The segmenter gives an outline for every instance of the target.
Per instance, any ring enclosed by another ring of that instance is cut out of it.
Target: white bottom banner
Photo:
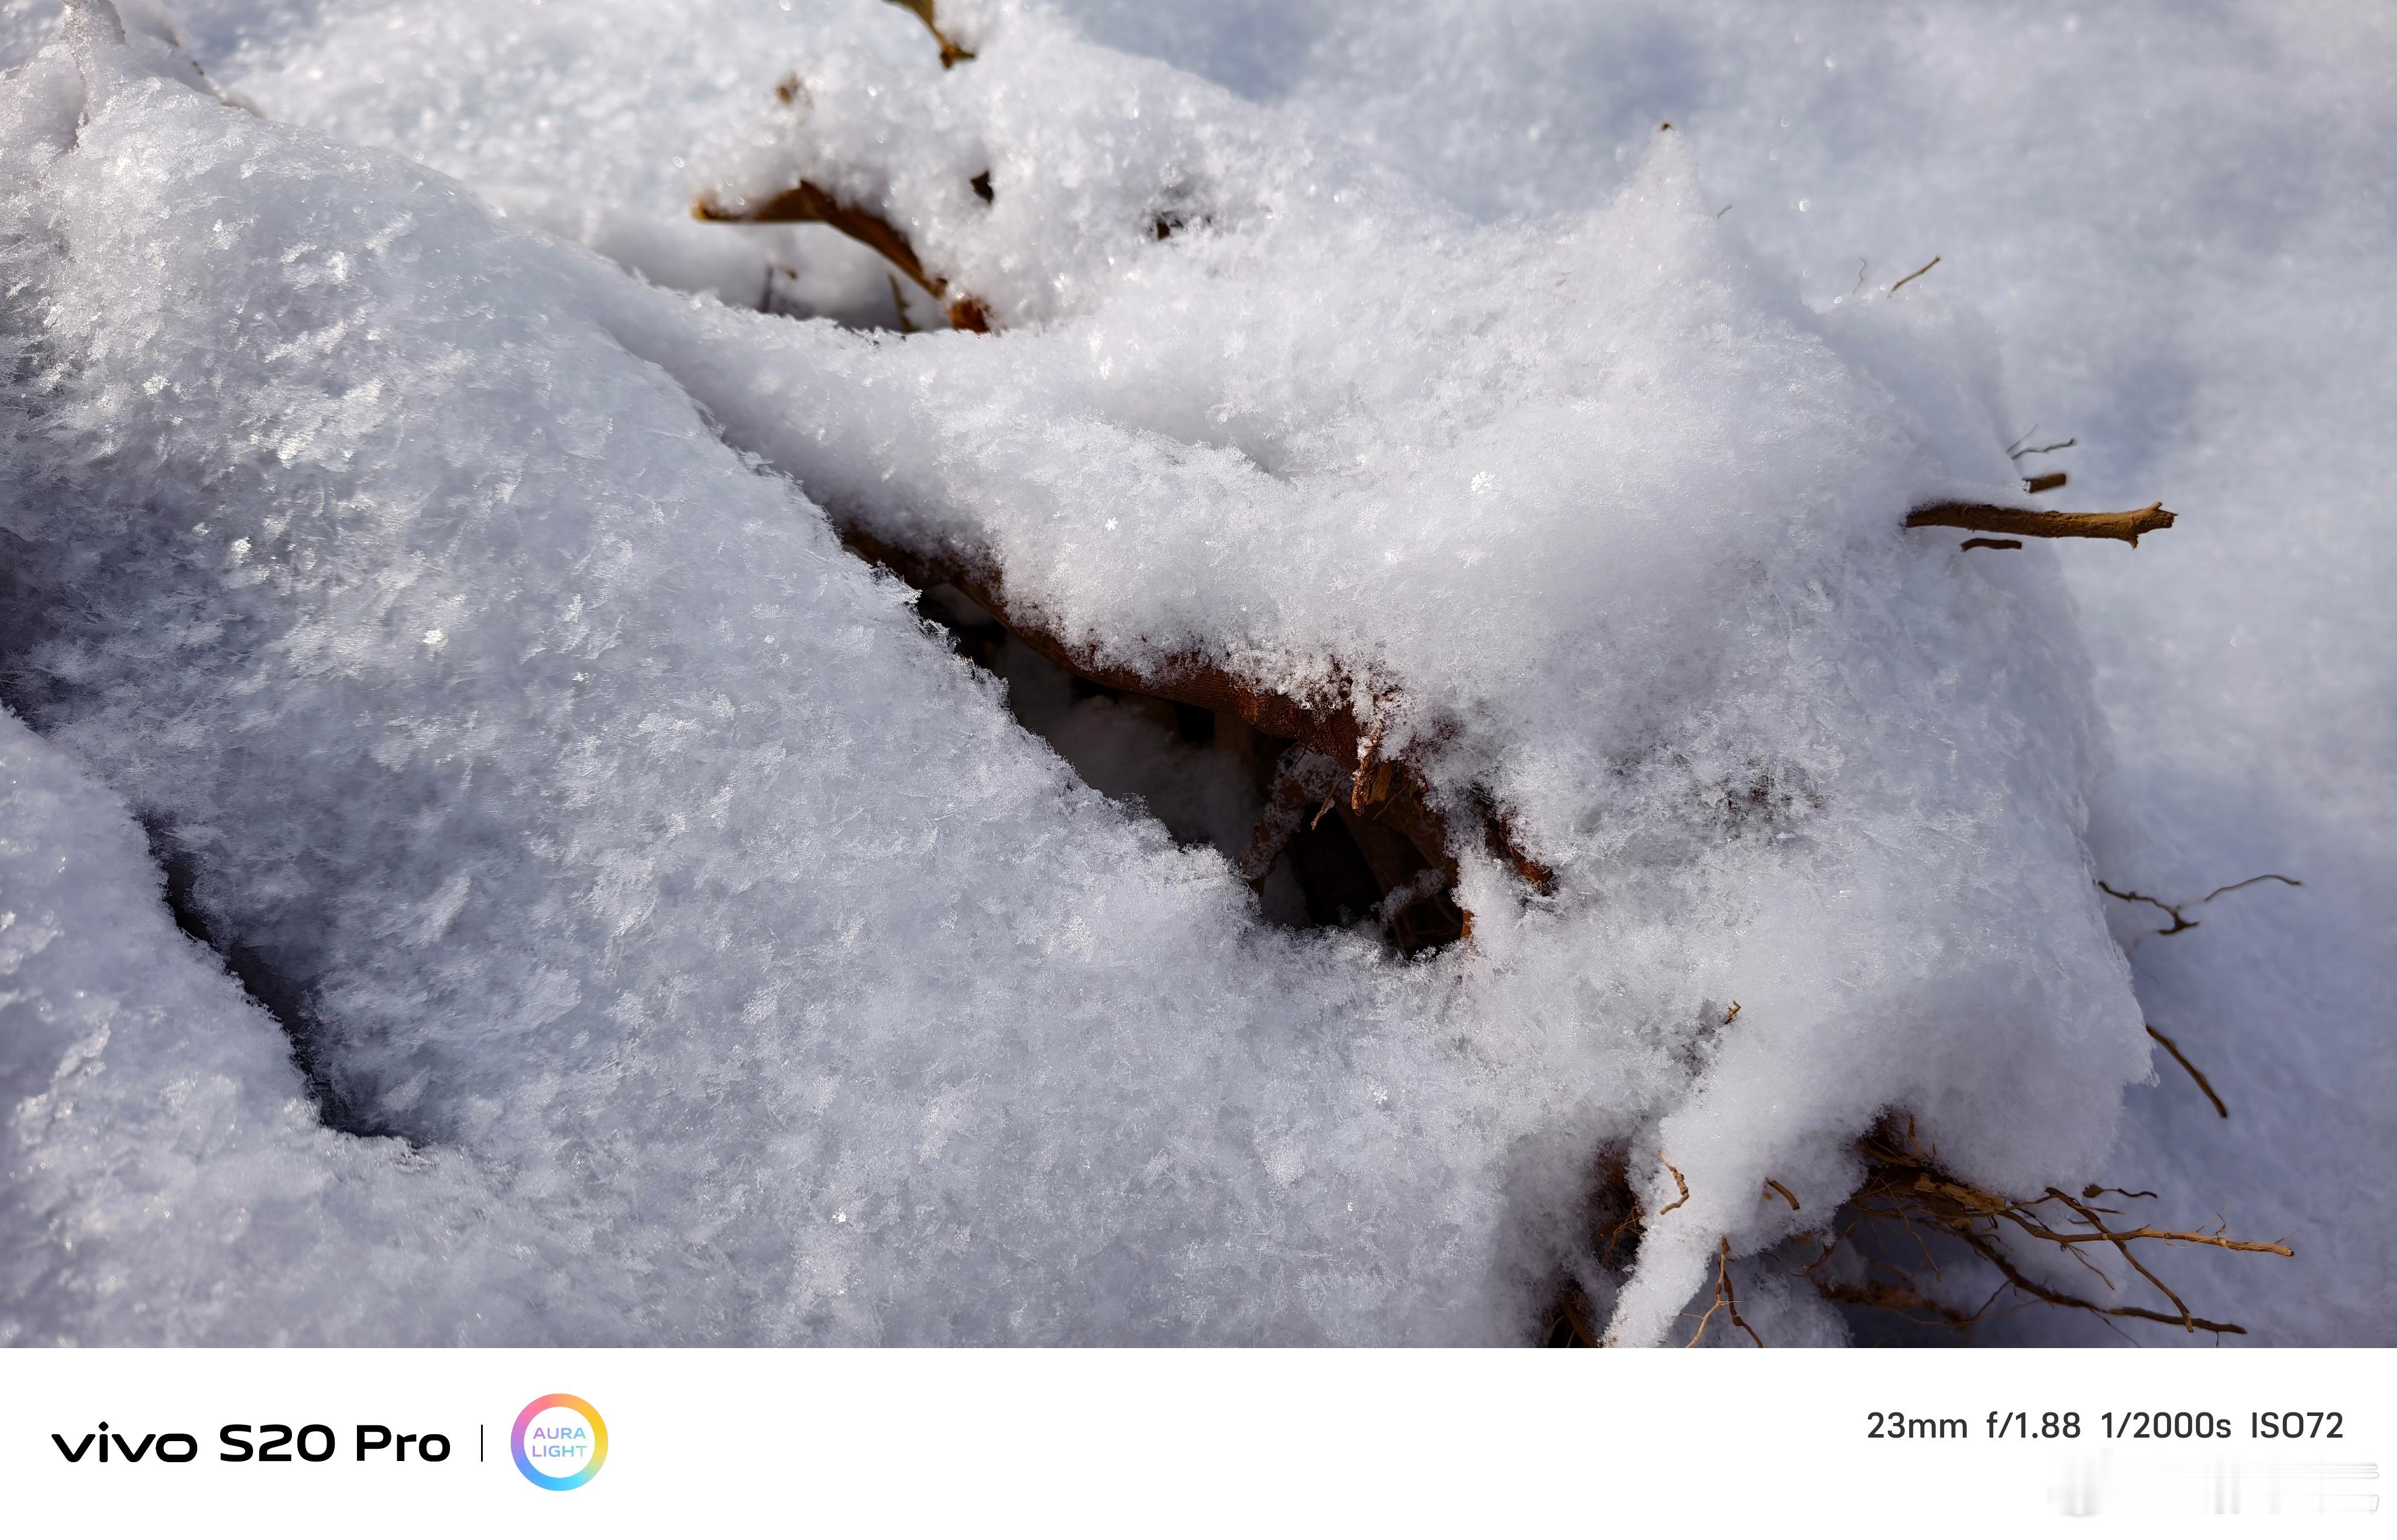
[[[2307,1516],[2385,1530],[2381,1473],[2390,1453],[2390,1351],[1747,1353],[1279,1351],[18,1351],[0,1358],[0,1474],[9,1533],[211,1532],[422,1535],[441,1525],[463,1533],[655,1534],[695,1522],[770,1533],[909,1534],[1004,1530],[1065,1534],[1621,1533],[1753,1522],[1799,1533],[2008,1534],[2095,1519],[2136,1533],[2177,1532],[2191,1516]]]

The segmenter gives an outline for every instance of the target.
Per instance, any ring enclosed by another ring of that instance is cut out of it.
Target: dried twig
[[[1667,1160],[1663,1162],[1666,1169],[1672,1176],[1680,1192],[1676,1201],[1659,1210],[1658,1218],[1668,1214],[1685,1204],[1689,1200],[1690,1191],[1687,1184],[1681,1173]]]
[[[1785,1199],[1793,1212],[1801,1212],[1801,1205],[1788,1187],[1776,1180],[1767,1177],[1764,1185]]]
[[[2108,895],[2122,902],[2147,904],[2166,914],[2174,921],[2170,929],[2153,933],[2159,935],[2171,935],[2198,927],[2201,922],[2190,920],[2180,913],[2181,905],[2175,905],[2135,891],[2116,891],[2100,878],[2096,885]]]
[[[2238,1333],[2239,1326],[2200,1319],[2131,1249],[2137,1242],[2206,1245],[2241,1252],[2292,1256],[2284,1243],[2236,1240],[2217,1227],[2211,1231],[2168,1230],[2146,1225],[2114,1228],[2100,1212],[2054,1187],[2026,1203],[1975,1187],[1942,1172],[1934,1155],[1918,1145],[1910,1123],[1903,1130],[1887,1121],[1859,1145],[1868,1161],[1868,1177],[1849,1203],[1862,1222],[1893,1221],[1920,1239],[1919,1225],[1953,1237],[1997,1267],[2008,1285],[2032,1298],[2105,1317],[2149,1319],[2191,1330]],[[2113,1249],[2175,1306],[2170,1314],[2135,1306],[2102,1305],[2037,1282],[2022,1273],[2005,1249],[2003,1237],[2008,1229],[2031,1239],[2057,1245],[2079,1259],[2084,1248],[2099,1244]],[[2062,1203],[2073,1216],[2064,1226],[2051,1223],[2039,1212],[2048,1203]],[[1922,1292],[1901,1278],[1909,1308]],[[2107,1190],[2092,1185],[2082,1197],[2091,1199]],[[1816,1287],[1830,1294],[1833,1287],[1818,1279]],[[1814,1265],[1828,1260],[1836,1242]]]
[[[2026,478],[2023,485],[2026,493],[2036,495],[2061,489],[2069,484],[2069,473],[2054,472]]]
[[[2300,881],[2274,873],[2267,873],[2218,888],[2196,903],[2202,904],[2211,903],[2214,899],[2266,880],[2276,881],[2294,888],[2300,888],[2304,885]]]
[[[2004,540],[1976,537],[1961,542],[1960,549],[1968,551],[1978,548],[2000,550],[2022,550],[2022,542],[2018,540]]]
[[[1907,284],[1926,274],[1938,264],[1943,258],[1935,255],[1929,262],[1894,283],[1888,292],[1894,294]]]
[[[2145,1026],[2149,1035],[2163,1046],[2173,1058],[2184,1068],[2213,1105],[2220,1117],[2227,1120],[2230,1115],[2221,1097],[2215,1091],[2207,1078],[2180,1050],[2173,1039],[2157,1029],[2151,1024]]]
[[[2276,881],[2295,888],[2304,886],[2298,880],[2275,873],[2267,873],[2218,888],[2199,900],[2172,904],[2135,891],[2117,891],[2101,879],[2096,884],[2108,895],[2122,902],[2146,904],[2167,915],[2174,922],[2169,929],[2150,933],[2161,936],[2169,936],[2198,928],[2203,923],[2187,917],[2182,912],[2187,907],[2205,905],[2219,897],[2266,880]]]
[[[2065,440],[2034,448],[2023,448],[2023,443],[2030,436],[2028,433],[2006,449],[2010,458],[2016,461],[2033,455],[2042,455],[2077,446],[2077,437],[2069,437]],[[2030,431],[2035,434],[2037,427],[2035,423]]]
[[[946,280],[927,271],[905,236],[880,215],[845,203],[813,182],[802,181],[797,187],[761,201],[725,203],[704,193],[693,203],[693,217],[703,221],[762,223],[824,223],[871,248],[937,301],[946,298],[949,287]],[[986,332],[991,329],[988,315],[979,300],[961,294],[944,305],[952,325],[962,331]]]
[[[2041,538],[2096,538],[2123,540],[2136,547],[2140,535],[2173,527],[2176,516],[2158,502],[2140,509],[2116,513],[2059,513],[2035,509],[2010,509],[1994,505],[1945,502],[1914,509],[1905,519],[1907,528],[1947,527],[2004,535]]]
[[[1730,1256],[1728,1237],[1720,1240],[1717,1287],[1713,1301],[1700,1319],[1696,1330],[1684,1346],[1694,1346],[1703,1336],[1707,1325],[1718,1310],[1726,1310],[1732,1322],[1748,1334],[1758,1348],[1764,1345],[1740,1315],[1736,1306],[1735,1293],[1729,1274]]]

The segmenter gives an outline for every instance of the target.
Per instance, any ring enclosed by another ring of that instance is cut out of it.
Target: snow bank
[[[343,1125],[470,1152],[502,1174],[508,1205],[591,1216],[573,1268],[623,1311],[612,1335],[682,1340],[1447,1339],[1496,1334],[1493,1155],[1409,980],[1380,978],[1360,942],[1306,947],[1248,922],[1239,882],[1073,783],[788,488],[727,450],[682,393],[592,324],[593,294],[630,283],[576,252],[505,234],[452,183],[230,111],[87,42],[88,117],[11,207],[30,355],[14,404],[30,418],[9,507],[15,687],[47,734],[106,772],[194,872],[192,905],[277,983]],[[153,1307],[170,1319],[228,1282],[200,1265]],[[591,1336],[569,1316],[474,1329],[486,1338]],[[481,1302],[449,1291],[462,1332]]]
[[[510,1340],[1520,1341],[1563,1270],[1607,1304],[1580,1206],[1601,1152],[1622,1152],[1651,1220],[1614,1334],[1663,1341],[1724,1239],[1745,1254],[1823,1223],[1858,1174],[1852,1141],[1887,1111],[1910,1112],[1959,1174],[2014,1191],[2086,1179],[2109,1145],[2122,1086],[2147,1074],[2147,1041],[2081,843],[2096,757],[2085,660],[2051,554],[1975,555],[1899,523],[1915,502],[2010,490],[1989,338],[1919,288],[1817,312],[1707,207],[1689,149],[1663,133],[1618,197],[1587,214],[1480,226],[1279,114],[1011,7],[965,20],[976,60],[946,73],[904,12],[856,7],[784,24],[783,61],[742,49],[746,112],[683,187],[770,197],[796,174],[869,199],[1011,331],[873,337],[672,295],[519,227],[424,167],[231,109],[89,26],[10,75],[7,293],[7,690],[31,723],[152,823],[212,942],[245,959],[322,1081],[332,1132],[279,1124],[292,1171],[341,1171],[367,1211],[301,1205],[327,1235],[422,1204],[466,1235],[494,1209],[564,1236],[578,1304],[502,1283],[514,1315],[435,1282],[406,1327],[297,1310],[323,1336]],[[1461,852],[1472,941],[1408,965],[1363,937],[1267,926],[1225,862],[1080,785],[833,535],[821,507],[885,541],[985,559],[1062,631],[1131,668],[1194,653],[1292,698],[1340,690],[1453,810],[1486,797],[1555,879],[1543,893],[1476,850]],[[145,1250],[156,1335],[194,1339],[285,1262],[265,1245],[238,1254]],[[461,76],[409,76],[386,47],[400,12],[328,24],[312,65],[379,59],[345,111],[408,121]],[[237,997],[181,951],[221,1009],[187,1023],[241,1094],[288,1105],[297,1080]],[[128,1330],[74,1291],[29,1281],[33,1335],[112,1338]],[[120,817],[118,877],[57,900],[167,921]],[[638,42],[582,27],[576,70],[633,69]],[[462,6],[407,13],[437,34],[537,24]],[[568,188],[606,186],[607,142],[546,167]],[[713,86],[666,59],[657,99]],[[112,1140],[165,1145],[127,1103]],[[1788,1334],[1837,1330],[1792,1304]]]
[[[506,1341],[561,1334],[602,1342],[632,1339],[633,1317],[570,1284],[585,1236],[531,1214],[500,1219],[497,1192],[464,1155],[334,1133],[322,1127],[275,1022],[241,995],[216,957],[174,930],[141,835],[120,803],[15,719],[0,716],[0,1097],[9,1110],[0,1135],[0,1344],[299,1343]]]

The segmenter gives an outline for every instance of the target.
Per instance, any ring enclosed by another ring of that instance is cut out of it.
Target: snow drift
[[[872,7],[792,25],[784,49],[801,85],[699,161],[693,190],[738,203],[813,180],[883,210],[999,330],[870,335],[671,292],[517,224],[436,172],[228,105],[159,36],[93,4],[7,82],[0,328],[8,415],[0,643],[8,722],[0,931],[9,1341],[1521,1341],[1565,1278],[1611,1312],[1615,1341],[1657,1343],[1716,1265],[1819,1229],[1860,1176],[1857,1136],[1909,1114],[1952,1171],[1999,1191],[2086,1180],[2149,1046],[2082,844],[2096,751],[2086,661],[2050,553],[1974,554],[1901,519],[1926,500],[2011,500],[1990,343],[1921,287],[1813,310],[1705,206],[1688,148],[1662,131],[1624,194],[1591,215],[1477,225],[1265,109],[1012,6],[960,17],[974,61],[949,72],[905,13]],[[1470,838],[1453,852],[1470,939],[1403,960],[1370,933],[1271,926],[1228,861],[1086,787],[834,532],[979,563],[1091,657],[1135,671],[1187,660],[1348,717],[1461,830],[1487,807],[1548,877],[1538,887]],[[1621,1159],[1647,1219],[1627,1282],[1600,1266],[1586,1216],[1593,1169]],[[1748,1311],[1783,1342],[1838,1337],[1827,1306],[1762,1289]],[[272,1016],[173,931],[136,818],[199,930]]]

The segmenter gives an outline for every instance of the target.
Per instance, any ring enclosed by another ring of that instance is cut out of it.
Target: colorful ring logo
[[[608,1454],[608,1435],[604,1422],[590,1402],[570,1395],[552,1394],[530,1402],[520,1413],[514,1425],[511,1445],[515,1461],[521,1473],[535,1485],[550,1491],[569,1491],[583,1485],[598,1472]]]

